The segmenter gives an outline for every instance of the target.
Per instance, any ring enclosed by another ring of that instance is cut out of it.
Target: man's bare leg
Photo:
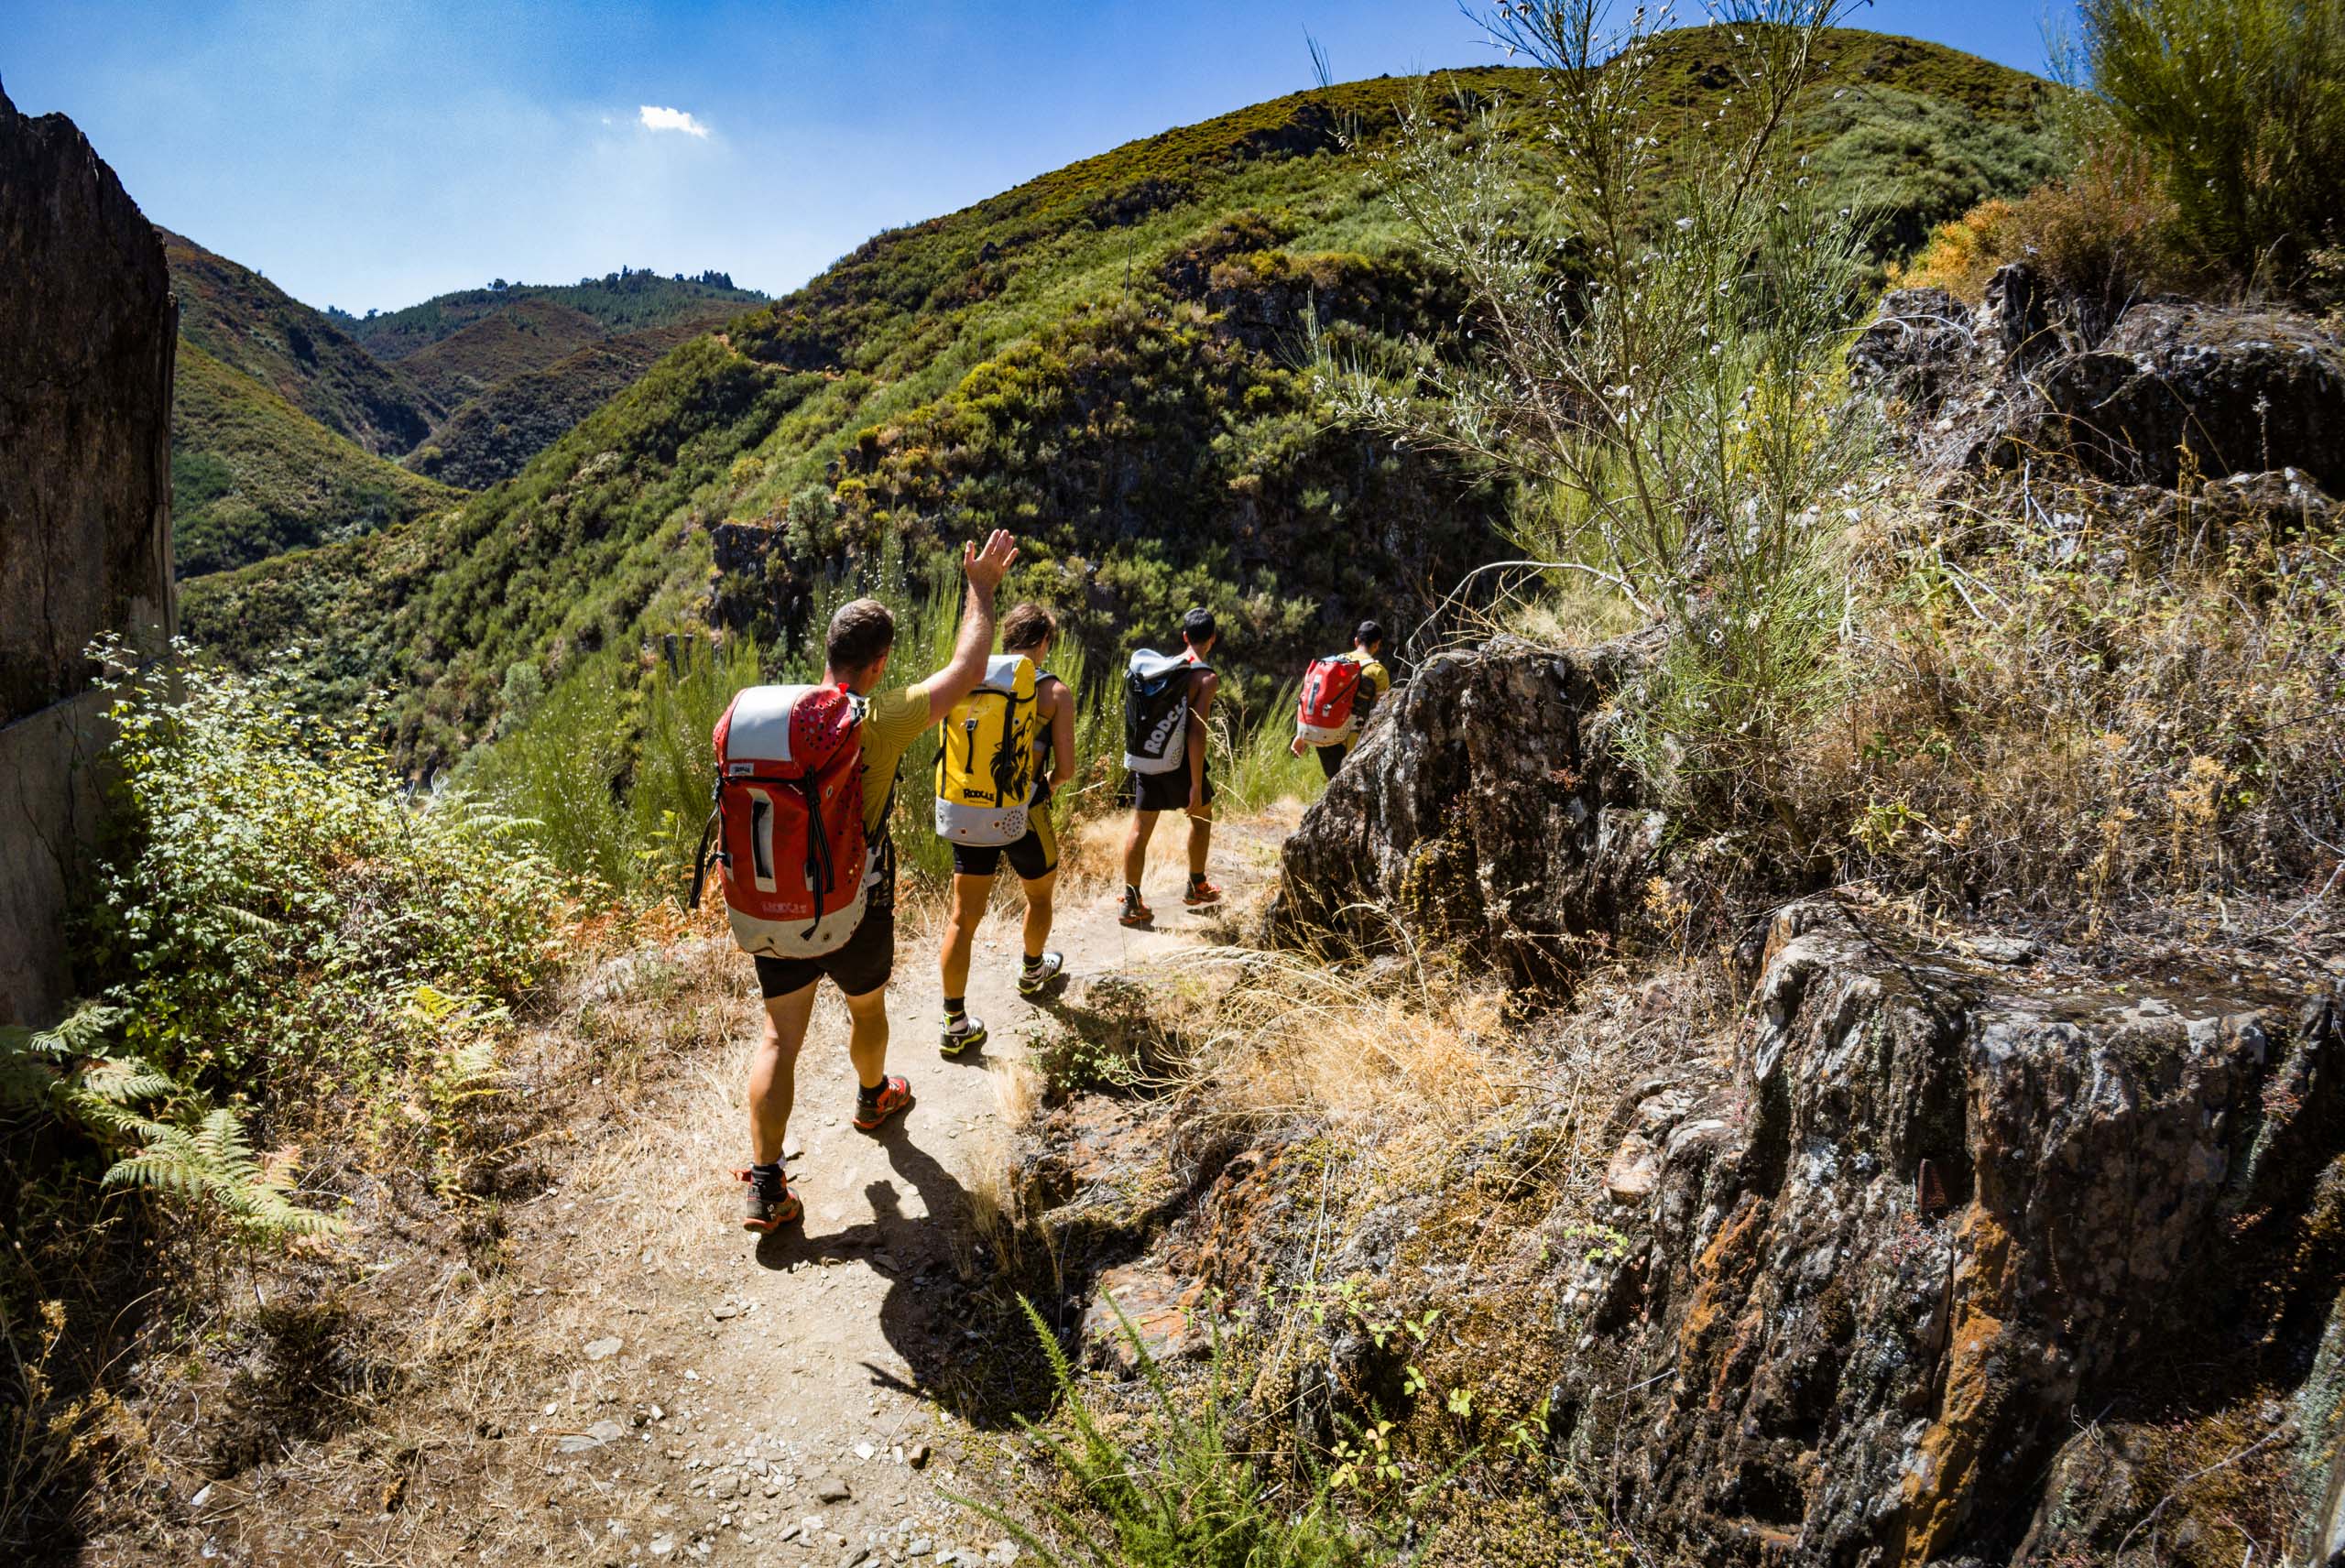
[[[1128,887],[1138,887],[1141,883],[1147,848],[1155,828],[1159,812],[1136,809],[1126,837],[1123,861],[1124,881]]]
[[[753,1164],[780,1164],[786,1144],[786,1127],[794,1102],[794,1067],[808,1029],[816,986],[811,983],[799,990],[766,1001],[758,1042],[752,1054],[747,1084]]]
[[[885,986],[862,995],[845,997],[850,1014],[851,1027],[849,1052],[859,1087],[868,1090],[878,1087],[886,1078],[886,1060],[889,1039],[889,1025],[887,1012]]]
[[[975,934],[985,913],[994,878],[957,874],[953,877],[941,965],[943,995],[947,997],[965,996]]]
[[[1022,932],[1024,956],[1030,960],[1040,956],[1044,951],[1053,923],[1057,871],[1053,869],[1039,878],[1022,883],[1027,900]]]
[[[1193,815],[1189,816],[1188,846],[1188,868],[1193,879],[1202,878],[1205,872],[1213,825],[1210,815]]]

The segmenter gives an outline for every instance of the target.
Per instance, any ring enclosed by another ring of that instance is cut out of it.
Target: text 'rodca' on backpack
[[[1318,746],[1339,744],[1349,740],[1355,728],[1354,709],[1363,668],[1358,660],[1341,655],[1314,659],[1307,670],[1302,684],[1298,708],[1298,733],[1306,743]]]
[[[1143,648],[1131,656],[1126,676],[1126,768],[1134,774],[1155,775],[1172,772],[1185,765],[1190,681],[1194,674],[1205,672],[1208,668],[1187,655],[1165,655]]]
[[[839,950],[861,922],[875,872],[864,826],[860,726],[864,703],[843,685],[747,687],[736,696],[712,734],[717,771],[710,828],[717,835],[714,855],[734,933],[743,951],[777,959],[815,957]],[[697,908],[708,859],[709,831],[705,830],[691,901]]]
[[[936,771],[935,832],[946,840],[981,846],[1014,844],[1026,834],[1034,769],[1037,673],[1031,661],[1020,655],[991,658],[981,683],[952,708],[941,732]]]

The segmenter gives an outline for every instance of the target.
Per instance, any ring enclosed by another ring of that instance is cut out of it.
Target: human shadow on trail
[[[889,1282],[878,1313],[881,1333],[906,1367],[908,1377],[867,1361],[874,1384],[942,1404],[964,1420],[991,1429],[1045,1413],[1054,1391],[1042,1347],[1018,1304],[1019,1293],[1034,1288],[1020,1280],[976,1234],[969,1194],[959,1180],[915,1141],[917,1128],[900,1117],[878,1136],[896,1176],[919,1193],[927,1216],[908,1214],[898,1181],[883,1178],[866,1184],[873,1218],[828,1234],[807,1234],[793,1225],[761,1238],[754,1257],[769,1271],[850,1260],[862,1261]]]

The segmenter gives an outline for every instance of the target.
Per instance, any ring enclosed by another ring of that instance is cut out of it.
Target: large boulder
[[[1718,1563],[2109,1562],[2238,1561],[2211,1502],[2254,1493],[2263,1547],[2294,1548],[2329,1501],[2340,1427],[2337,1367],[2320,1370],[2345,1274],[2345,993],[2117,984],[2057,952],[1995,937],[1927,943],[1821,899],[1781,914],[1729,1073],[1707,1082],[1690,1064],[1652,1079],[1621,1138],[1646,1171],[1611,1192],[1617,1245],[1591,1251],[1559,1296],[1559,1331],[1577,1346],[1559,1391],[1560,1426],[1601,1494],[1631,1497],[1635,1525]],[[2181,1492],[2147,1528],[2141,1523],[2182,1476],[2251,1444],[2268,1458],[2235,1487]]]
[[[1456,946],[1524,986],[1549,986],[1567,978],[1593,945],[1608,943],[1650,879],[1663,824],[1617,750],[1616,691],[1650,658],[1650,640],[1620,641],[1587,650],[1553,650],[1503,636],[1483,648],[1439,655],[1379,706],[1351,755],[1283,847],[1282,886],[1271,910],[1271,930],[1283,937],[1327,934],[1374,944],[1404,933],[1418,943]]]
[[[2052,295],[2028,264],[2015,261],[1997,272],[1976,310],[1936,288],[1891,291],[1851,346],[1849,362],[1854,385],[1886,397],[1901,415],[1914,465],[1925,475],[2015,468],[2033,455],[2063,450],[2086,475],[2117,484],[2174,487],[2182,477],[2184,455],[2202,477],[2296,469],[2332,495],[2345,488],[2345,344],[2310,318],[2280,310],[2160,300],[2133,305],[2103,334],[2089,331],[2081,305]]]
[[[2198,473],[2215,475],[2298,467],[2332,494],[2345,488],[2345,345],[2309,319],[2280,311],[2155,302],[2132,307],[2095,350],[2066,358],[2046,371],[2042,386],[2050,407],[2064,421],[2069,445],[2089,469],[2111,481],[2171,485],[2177,481],[2186,451]]]
[[[0,94],[0,1022],[46,1019],[71,995],[61,934],[63,910],[98,822],[93,768],[104,746],[87,645],[103,632],[120,631],[151,655],[174,628],[169,523],[169,415],[176,333],[169,276],[158,235],[82,134],[62,115],[27,118]]]

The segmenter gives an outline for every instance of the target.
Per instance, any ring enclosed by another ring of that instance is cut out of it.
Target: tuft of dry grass
[[[2092,926],[2132,896],[2204,897],[2320,883],[2345,843],[2345,732],[2336,722],[2345,684],[2345,541],[2331,514],[2309,501],[2187,483],[2180,500],[2159,511],[2133,493],[2077,483],[1890,522],[1870,544],[1875,600],[1846,702],[1801,748],[1790,796],[1811,840],[1803,849],[1846,878],[1878,877],[1958,906],[2078,915]]]

